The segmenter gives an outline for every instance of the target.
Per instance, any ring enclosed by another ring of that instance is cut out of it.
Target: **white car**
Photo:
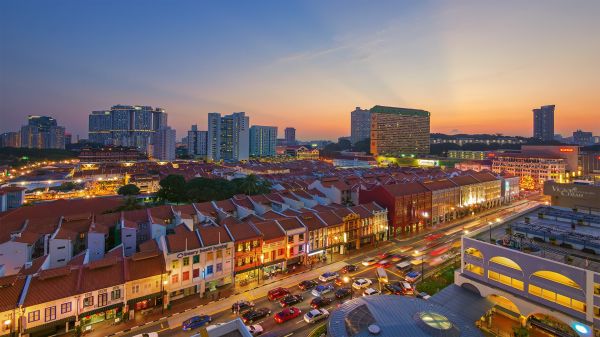
[[[378,260],[378,259],[374,257],[370,257],[362,261],[362,264],[365,266],[369,266],[375,264]]]
[[[323,319],[325,319],[329,316],[329,312],[325,309],[313,309],[304,315],[304,320],[308,323],[314,323]]]
[[[379,291],[372,288],[367,288],[363,293],[362,297],[363,296],[367,296],[378,295],[379,293]]]
[[[322,282],[326,282],[334,280],[339,277],[339,274],[336,272],[324,272],[319,278],[320,281]]]
[[[260,325],[257,324],[248,326],[247,327],[249,331],[252,336],[256,336],[261,335],[264,331],[263,327]]]
[[[148,333],[144,333],[133,336],[134,337],[158,337],[158,333],[156,332],[150,332]]]
[[[366,279],[360,278],[362,279],[357,279],[352,285],[353,288],[358,290],[369,287],[372,283],[372,281],[368,279]]]

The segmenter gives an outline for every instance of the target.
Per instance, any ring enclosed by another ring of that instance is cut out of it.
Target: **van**
[[[384,268],[380,267],[379,266],[376,270],[377,275],[379,282],[386,283],[388,283],[388,279],[387,274]]]
[[[403,261],[405,262],[401,262],[397,264],[396,263],[396,268],[405,273],[411,270],[413,266],[411,262],[407,261]]]

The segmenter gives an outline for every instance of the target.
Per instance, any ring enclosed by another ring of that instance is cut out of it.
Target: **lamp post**
[[[263,267],[264,261],[264,253],[260,255],[260,263],[258,277],[258,284],[260,284],[260,279],[261,275],[260,274],[262,273],[260,273]],[[264,272],[263,273],[264,275]]]
[[[166,286],[168,282],[167,280],[163,280],[163,275],[161,272],[161,297],[162,295],[161,304],[161,313],[164,313],[165,301],[164,286]]]
[[[421,283],[424,279],[424,258],[425,254],[424,252],[420,254],[421,260]],[[419,256],[420,252],[417,250],[415,250],[415,255],[418,256]]]

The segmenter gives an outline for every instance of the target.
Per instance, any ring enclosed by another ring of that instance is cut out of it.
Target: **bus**
[[[376,270],[378,281],[382,283],[388,283],[388,279],[387,274],[384,268],[380,267],[379,266]]]

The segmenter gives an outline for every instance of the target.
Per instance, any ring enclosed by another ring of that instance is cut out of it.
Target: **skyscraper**
[[[175,160],[176,156],[175,152],[176,148],[176,134],[175,130],[167,126],[167,127],[162,128],[153,133],[152,138],[152,155],[154,159],[166,161],[171,161]]]
[[[552,141],[554,138],[554,117],[555,105],[546,105],[539,108],[533,109],[533,138],[535,138],[544,141]]]
[[[573,142],[576,144],[583,146],[590,145],[594,143],[594,139],[593,134],[592,132],[587,132],[580,130],[576,130],[578,131],[573,132]]]
[[[353,145],[360,141],[370,138],[371,122],[371,117],[370,110],[366,109],[361,109],[360,107],[356,107],[356,109],[351,112],[351,133],[350,140]]]
[[[395,156],[418,155],[429,154],[430,148],[430,112],[422,110],[381,106],[377,105],[370,109],[371,119],[371,151],[374,155]]]
[[[296,145],[296,129],[292,127],[288,127],[284,130],[286,145]]]
[[[53,118],[48,116],[36,116],[28,115],[28,124],[22,127],[20,133],[21,147],[27,148],[50,149],[65,149],[65,128],[57,125],[57,121]]]
[[[207,155],[209,159],[217,161],[220,160],[232,161],[247,160],[249,157],[249,117],[243,112],[238,112],[223,116],[218,113],[208,113],[208,128]]]
[[[197,125],[192,125],[191,129],[188,133],[187,139],[187,147],[188,155],[193,158],[197,157],[206,158],[207,154],[207,149],[208,131],[199,131]]]
[[[167,126],[167,113],[162,108],[153,108],[149,106],[114,105],[109,110],[99,111],[93,111],[89,117],[89,137],[90,141],[109,145],[116,145],[136,147],[141,150],[146,150],[149,141],[154,133],[158,130]]]
[[[257,157],[271,157],[275,156],[276,152],[277,127],[271,126],[255,126],[250,127],[250,156]]]

